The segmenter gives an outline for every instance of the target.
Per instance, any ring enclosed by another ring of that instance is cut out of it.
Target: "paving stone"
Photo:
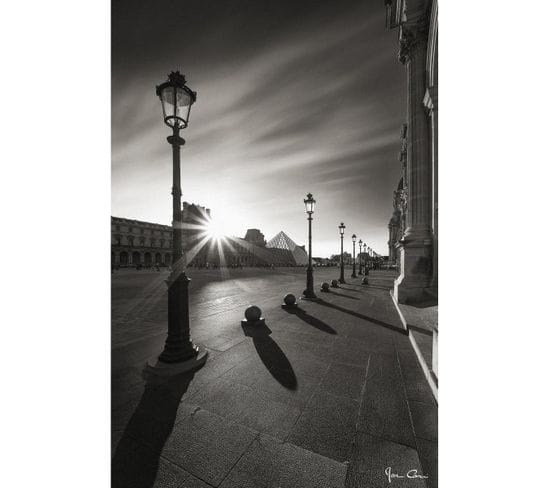
[[[156,451],[160,451],[171,434],[174,427],[179,418],[187,416],[194,412],[198,407],[195,405],[190,405],[186,403],[180,403],[179,399],[158,390],[146,391],[135,409],[124,430],[124,436],[128,435],[136,439]]]
[[[137,273],[127,280],[128,287],[113,293],[113,345],[119,345],[113,351],[113,459],[120,463],[121,455],[135,452],[123,448],[134,441],[148,449],[150,461],[142,462],[148,488],[162,483],[171,488],[170,478],[157,477],[165,470],[175,469],[182,487],[256,486],[276,488],[290,486],[342,486],[346,465],[338,461],[356,459],[347,481],[355,486],[377,486],[377,478],[365,466],[377,464],[382,452],[396,450],[396,457],[415,460],[413,446],[418,446],[418,456],[429,476],[428,488],[435,488],[437,481],[437,442],[437,431],[429,417],[437,416],[437,406],[407,337],[392,327],[395,312],[387,291],[346,284],[336,292],[359,299],[327,294],[322,296],[330,305],[304,301],[300,305],[306,314],[299,318],[279,307],[286,291],[298,295],[304,284],[303,270],[289,269],[275,272],[259,269],[227,271],[241,277],[225,279],[219,271],[191,270],[196,276],[190,298],[192,336],[200,344],[203,340],[213,347],[205,366],[194,374],[185,388],[181,378],[174,378],[159,385],[155,393],[146,392],[141,376],[141,363],[150,350],[161,348],[166,330],[166,291],[163,276],[152,283],[151,278]],[[246,337],[240,325],[245,306],[252,302],[262,307],[270,333],[267,339]],[[365,369],[371,354],[379,358],[379,367],[369,369],[362,399],[358,372]],[[334,270],[320,269],[316,271],[316,282],[333,277]],[[273,447],[262,452],[253,438],[258,434]],[[364,444],[369,437],[384,444],[367,449]],[[411,415],[417,432],[416,443],[412,437]],[[389,359],[399,357],[400,371]],[[200,398],[201,406],[191,402],[193,394]],[[323,461],[312,462],[308,456],[316,456]],[[260,434],[256,431],[271,432],[274,436]],[[354,459],[352,454],[360,448],[361,452]],[[403,407],[409,400],[410,411]],[[394,439],[409,445],[393,443]],[[335,471],[340,477],[330,478]],[[401,439],[394,430],[401,430]],[[304,465],[306,474],[300,478]]]
[[[213,486],[191,475],[185,480],[185,482],[178,488],[210,488]]]
[[[342,462],[348,460],[351,443],[355,432],[355,425],[359,408],[359,403],[353,400],[328,394],[319,390],[312,397],[308,406],[299,419],[287,440],[299,446],[335,460]]]
[[[370,358],[366,385],[357,426],[359,431],[406,445],[411,447],[415,447],[414,435],[406,395],[397,360],[397,356],[379,355],[372,354]]]
[[[425,476],[416,450],[410,447],[379,438],[363,433],[357,433],[353,447],[351,460],[348,470],[346,482],[346,488],[388,488],[388,486],[399,488],[426,488],[425,480],[418,478],[407,478],[407,474],[414,476],[415,472],[409,470],[417,470],[416,474]],[[393,478],[390,483],[386,471],[389,467],[393,473],[404,477],[402,478]]]
[[[332,363],[327,372],[323,377],[319,386],[319,390],[333,395],[346,397],[355,400],[359,400],[366,380],[366,367],[339,363]]]
[[[320,380],[319,378],[300,374],[295,379],[295,388],[291,389],[284,386],[291,381],[278,381],[288,372],[284,370],[279,370],[275,368],[268,370],[258,357],[252,357],[247,359],[220,377],[229,382],[242,384],[261,391],[269,393],[278,401],[300,408],[304,408],[312,395]]]
[[[425,481],[428,488],[438,488],[438,449],[437,442],[428,441],[423,439],[416,438],[418,453],[423,469],[423,474],[424,474],[430,477]]]
[[[252,444],[222,484],[220,488],[256,488],[260,487],[279,488],[335,488],[344,487],[345,478],[347,467],[346,465],[316,454],[289,443],[284,443],[266,435],[260,435]]]
[[[283,440],[295,423],[301,412],[298,408],[276,401],[273,396],[247,386],[233,383],[219,379],[204,390],[193,396],[191,401],[205,409],[258,431],[267,433]]]
[[[408,401],[417,401],[425,403],[431,403],[436,405],[436,403],[429,385],[422,369],[414,352],[411,346],[411,350],[406,353],[399,351],[398,355],[404,380]]]
[[[410,401],[409,406],[413,422],[416,437],[438,442],[438,409],[436,405],[412,401]]]
[[[162,450],[162,456],[205,482],[217,486],[225,477],[238,460],[247,449],[257,433],[247,428],[204,410],[201,409],[177,422],[170,437]]]
[[[175,465],[159,457],[159,454],[151,450],[129,437],[125,437],[121,442],[113,458],[111,474],[112,482],[112,488],[179,488],[184,481],[189,477],[189,473]]]

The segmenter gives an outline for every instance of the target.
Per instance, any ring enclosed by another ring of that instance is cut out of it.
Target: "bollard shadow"
[[[146,383],[144,391],[135,410],[127,424],[113,456],[111,463],[111,488],[152,488],[155,484],[159,468],[160,454],[173,429],[181,399],[187,390],[194,374],[188,373],[170,378],[170,391],[150,381]]]
[[[331,290],[331,294],[342,297],[349,298],[347,299],[359,300],[359,298],[354,296],[351,296],[336,292]]]
[[[304,310],[299,308],[293,309],[286,309],[285,311],[290,314],[296,316],[308,324],[323,332],[330,334],[336,335],[338,333],[333,328],[324,322],[317,318],[310,315]]]
[[[246,336],[252,338],[254,346],[262,362],[273,377],[283,386],[288,389],[293,390],[297,389],[297,379],[291,364],[285,354],[274,340],[269,336],[272,332],[267,325],[265,323],[258,325],[241,325]]]
[[[367,321],[380,326],[400,333],[406,335],[409,333],[406,330],[398,326],[393,325],[382,321],[378,319],[371,317],[365,315],[345,308],[332,303],[326,301],[322,299],[319,299],[318,303],[323,306],[329,307],[342,312]]]

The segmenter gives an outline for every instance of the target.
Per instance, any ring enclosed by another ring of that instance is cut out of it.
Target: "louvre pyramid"
[[[295,262],[298,265],[306,265],[308,262],[308,258],[307,254],[304,249],[299,246],[289,237],[281,230],[277,235],[272,238],[266,245],[267,248],[275,249],[279,249],[291,252]]]

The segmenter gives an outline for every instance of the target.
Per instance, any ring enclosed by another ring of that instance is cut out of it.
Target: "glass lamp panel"
[[[183,121],[183,125],[187,125],[188,118],[191,104],[191,98],[188,92],[181,87],[177,87],[176,90],[177,94],[176,101],[176,116]]]
[[[167,124],[173,126],[175,121],[176,111],[176,106],[175,89],[171,86],[167,86],[162,90],[161,95],[161,99],[163,110],[165,120]]]

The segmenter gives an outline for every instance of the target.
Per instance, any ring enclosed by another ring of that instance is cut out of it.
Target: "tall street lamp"
[[[341,260],[340,273],[340,277],[339,282],[342,283],[346,283],[344,277],[344,265],[343,246],[343,242],[345,225],[342,221],[339,227],[341,242]]]
[[[304,201],[306,212],[308,216],[308,256],[308,266],[306,274],[306,288],[303,293],[303,297],[308,299],[312,299],[316,298],[314,291],[312,260],[312,216],[314,212],[315,204],[316,202],[311,193],[307,193],[307,197]]]
[[[368,256],[368,248],[366,243],[364,243],[363,246],[365,258],[364,269],[364,274],[367,275],[369,274],[368,263],[369,265]]]
[[[363,274],[362,267],[362,241],[360,238],[358,245],[359,243],[359,256],[358,254],[359,260],[359,270],[358,274],[361,275]]]
[[[168,80],[156,87],[156,93],[161,102],[165,124],[172,128],[172,135],[167,138],[168,143],[172,145],[173,163],[173,175],[172,198],[173,207],[172,230],[172,270],[166,282],[168,287],[168,334],[164,348],[158,359],[160,363],[177,364],[178,372],[190,371],[202,366],[206,360],[207,352],[192,343],[190,336],[189,325],[189,299],[188,290],[190,279],[186,276],[184,268],[183,245],[183,232],[181,197],[180,166],[180,148],[185,144],[185,140],[179,135],[180,130],[187,127],[190,113],[191,106],[196,100],[196,93],[187,86],[185,77],[177,71],[168,74]]]
[[[356,278],[356,267],[355,252],[355,248],[356,238],[357,238],[355,234],[352,235],[353,251],[353,268],[351,277]]]

